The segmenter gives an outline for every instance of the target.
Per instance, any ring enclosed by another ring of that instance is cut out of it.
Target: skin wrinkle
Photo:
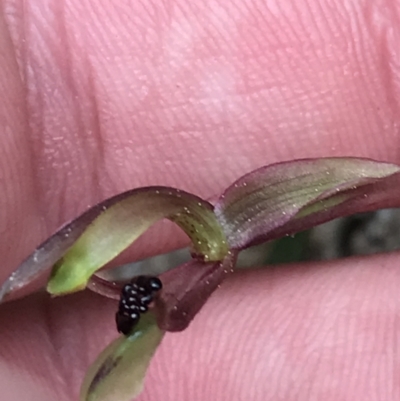
[[[24,100],[24,91],[19,75],[13,75],[18,70],[15,55],[10,38],[7,25],[2,14],[0,20],[0,61],[2,65],[2,73],[0,77],[0,88],[5,95],[4,106],[0,113],[2,145],[0,149],[0,179],[2,187],[2,194],[0,211],[0,232],[3,238],[14,238],[13,244],[9,244],[5,241],[0,242],[0,253],[2,257],[2,264],[15,266],[19,261],[19,255],[24,254],[32,248],[35,234],[27,232],[25,236],[20,235],[26,226],[31,224],[36,225],[38,233],[42,228],[42,223],[37,211],[38,206],[31,177],[31,171],[32,161],[29,147],[30,143],[25,136],[27,127],[25,118],[26,112],[26,106]],[[31,203],[27,205],[23,204],[25,199],[31,199]],[[4,278],[7,271],[1,270],[0,277]],[[20,152],[21,158],[13,158],[16,152]]]
[[[39,322],[43,317],[43,311],[36,317],[36,312],[32,313],[33,308],[37,305],[33,303],[25,307],[23,315],[27,316],[28,314],[35,315],[36,319],[31,322],[30,327],[20,327],[16,334],[6,330],[2,332],[2,341],[4,345],[1,354],[1,360],[6,362],[7,368],[20,378],[21,382],[32,381],[40,389],[44,389],[47,377],[52,377],[54,388],[58,389],[61,370],[58,369],[49,334],[46,327],[40,327]],[[42,353],[39,349],[35,347],[35,341],[32,337],[32,333],[38,333],[38,336],[47,348],[47,353]],[[26,348],[23,354],[18,351],[21,349],[21,342]],[[32,372],[26,369],[27,366],[36,366]],[[0,377],[7,372],[7,369],[2,369]],[[13,309],[14,314],[13,319],[17,314]],[[11,312],[6,310],[6,316]],[[12,330],[13,324],[8,325]]]
[[[54,49],[62,47],[59,44],[61,40],[60,28],[54,30],[58,34],[49,36],[45,35],[48,22],[44,20],[40,8],[37,9],[39,20],[32,24],[29,18],[31,5],[29,2],[25,2],[22,23],[24,30],[24,37],[27,38],[27,43],[25,57],[26,71],[26,79],[28,90],[28,102],[31,132],[35,139],[34,147],[35,155],[34,160],[36,161],[35,172],[36,179],[41,185],[37,192],[43,197],[43,185],[42,180],[43,172],[46,173],[48,166],[44,166],[42,159],[50,154],[49,149],[53,143],[66,144],[63,137],[66,127],[58,127],[52,131],[52,138],[44,136],[47,124],[56,122],[57,118],[48,116],[47,110],[48,104],[46,97],[41,95],[41,91],[51,93],[53,98],[50,102],[58,108],[63,109],[62,103],[59,98],[60,91],[57,87],[51,88],[44,81],[50,77],[65,64],[66,54],[58,52],[59,57],[56,62],[52,62],[50,53],[48,50],[49,46]],[[52,199],[59,199],[58,208],[63,207],[65,203],[63,195],[67,189],[61,185],[56,191],[52,190],[50,197]],[[60,217],[55,207],[55,202],[43,202],[43,198],[41,203],[46,204],[47,217],[55,214],[57,219]],[[64,177],[68,176],[69,172],[65,171],[62,175],[51,181],[46,180],[46,185],[54,185],[55,182],[65,182]],[[49,73],[41,78],[43,71],[44,60],[48,61],[52,66]],[[47,218],[48,228],[51,230],[52,225]],[[50,17],[49,21],[54,21],[54,16]],[[44,41],[49,40],[49,44]],[[40,53],[40,57],[35,56]]]
[[[378,2],[381,4],[366,4],[364,16],[368,22],[367,26],[370,30],[370,35],[378,41],[377,49],[380,49],[381,69],[385,72],[382,76],[384,80],[384,86],[387,90],[387,95],[394,114],[400,110],[399,97],[399,85],[400,79],[399,74],[392,66],[399,66],[399,59],[398,52],[394,51],[400,38],[399,31],[396,35],[390,27],[398,25],[400,20],[400,7],[396,3],[385,0]]]
[[[400,14],[395,2],[385,0],[375,4],[365,1],[364,6],[359,14],[358,23],[359,27],[356,30],[362,29],[365,34],[366,41],[359,41],[360,46],[370,41],[371,45],[369,49],[373,48],[373,52],[380,70],[385,72],[374,76],[374,80],[381,79],[381,85],[385,90],[386,110],[391,112],[392,118],[382,117],[382,125],[385,127],[391,126],[392,129],[399,131],[399,125],[395,122],[391,122],[394,116],[398,115],[399,107],[399,95],[398,86],[399,79],[395,77],[398,75],[394,66],[396,65],[396,55],[394,43],[399,42],[391,40],[394,30],[389,27],[393,26],[397,26]],[[382,105],[377,101],[375,106],[378,117],[381,113]],[[357,52],[359,55],[371,53],[363,48]],[[386,130],[382,130],[381,136],[386,135]],[[359,64],[363,63],[362,57],[360,57]],[[369,59],[363,62],[368,65]],[[369,82],[365,81],[365,85],[369,85]]]
[[[58,392],[58,397],[52,399],[62,400],[67,399],[76,400],[79,392],[78,385],[82,379],[84,372],[104,341],[109,342],[116,337],[115,331],[103,330],[113,326],[113,314],[115,307],[115,302],[96,296],[92,298],[93,304],[88,303],[87,295],[79,294],[71,305],[70,300],[59,298],[50,303],[44,294],[36,294],[28,299],[29,304],[21,309],[19,300],[2,314],[2,318],[11,317],[12,321],[2,328],[2,348],[0,352],[0,359],[4,360],[22,376],[29,376],[35,381],[40,383],[40,388],[44,388],[47,381],[51,377],[51,393]],[[83,316],[79,313],[63,313],[66,311],[79,310],[83,308],[97,312],[101,311],[105,314],[98,325],[96,313]],[[89,331],[96,323],[99,330],[95,335]],[[33,319],[29,327],[23,324],[29,319]],[[87,338],[91,339],[85,348],[84,346]],[[80,348],[76,353],[71,350]],[[29,371],[28,366],[35,368]],[[44,354],[41,349],[47,349]]]
[[[29,401],[52,401],[55,399],[45,390],[41,390],[37,388],[37,382],[29,376],[27,377],[25,376],[15,388],[15,392],[13,394],[14,400],[20,400],[26,398],[26,395],[29,394]],[[12,382],[15,377],[15,373],[7,367],[0,365],[0,385],[3,390],[8,384]]]
[[[368,40],[351,20],[360,17],[364,1],[352,2],[353,9],[345,13],[341,32],[323,31],[323,38],[313,34],[311,43],[306,16],[299,16],[291,1],[279,2],[292,19],[269,12],[260,0],[257,13],[248,12],[241,24],[232,16],[238,35],[227,42],[227,35],[206,24],[212,9],[199,3],[176,1],[176,10],[184,10],[187,22],[196,21],[199,58],[194,51],[185,53],[183,68],[176,62],[166,73],[168,56],[162,41],[176,14],[156,18],[143,8],[153,3],[120,2],[118,9],[110,2],[69,1],[65,16],[77,34],[75,61],[85,74],[83,50],[89,54],[97,90],[101,134],[109,150],[104,165],[114,186],[102,182],[98,193],[81,193],[82,181],[92,181],[92,172],[86,170],[84,157],[75,155],[77,133],[69,129],[61,135],[65,143],[54,141],[60,127],[74,124],[76,102],[71,89],[64,81],[66,70],[58,59],[67,56],[57,36],[59,20],[39,3],[29,2],[24,19],[7,16],[9,25],[20,24],[26,26],[27,45],[14,39],[19,49],[26,47],[27,85],[28,90],[52,90],[56,93],[41,109],[40,94],[31,92],[32,112],[44,125],[32,126],[31,133],[40,148],[42,140],[53,154],[43,153],[39,161],[50,174],[40,183],[46,188],[41,207],[48,207],[47,199],[67,186],[70,194],[55,202],[55,210],[63,200],[65,216],[73,216],[85,204],[93,204],[102,193],[155,182],[180,186],[206,196],[216,193],[243,173],[268,162],[308,156],[360,155],[398,162],[398,114],[392,113],[384,85],[378,78],[381,65]],[[386,378],[397,375],[391,352],[397,345],[397,339],[365,325],[379,311],[387,325],[386,332],[395,333],[395,325],[384,314],[397,313],[398,255],[386,257],[366,258],[318,266],[318,271],[300,266],[290,268],[272,278],[265,271],[234,277],[212,299],[187,332],[167,337],[153,363],[142,400],[169,399],[205,399],[234,400],[237,394],[247,395],[249,386],[261,400],[299,400],[299,393],[304,399],[345,400],[361,395],[363,400],[373,399],[371,394],[385,394],[388,382],[367,379],[387,369]],[[59,327],[60,343],[64,328],[74,323],[67,318],[79,315],[84,326],[76,335],[77,344],[90,336],[91,349],[87,351],[91,360],[115,333],[111,322],[115,305],[108,302],[109,310],[100,309],[97,296],[82,294],[60,300],[67,306],[60,311],[52,300],[54,327]],[[1,357],[7,359],[7,344],[22,349],[20,356],[27,369],[6,384],[10,392],[34,364],[26,357],[45,348],[39,331],[32,329],[28,343],[21,333],[35,318],[40,306],[33,303],[31,315],[23,313],[32,299],[23,300],[13,316],[6,315],[7,305],[1,309],[2,344]],[[325,344],[332,324],[325,316],[338,313],[334,302],[328,302],[321,287],[349,298],[352,315],[343,315],[342,328],[347,343]],[[62,398],[70,401],[89,362],[80,360],[80,346],[69,342],[62,357],[74,366],[74,388]],[[15,267],[14,260],[30,250],[41,234],[34,217],[5,240],[7,246],[23,232],[32,232],[33,237],[24,250],[19,249],[4,266],[4,273]],[[352,275],[357,282],[362,269],[386,302],[368,289],[356,288],[344,279]],[[233,75],[234,86],[220,84],[218,62]],[[350,37],[358,38],[355,43],[368,43],[361,51],[373,53],[370,59],[358,53],[361,48],[347,48]],[[150,253],[168,249],[168,245],[155,246],[148,240],[140,245]],[[260,361],[267,361],[259,381],[249,373]],[[220,100],[226,92],[225,107],[215,106],[211,85],[216,85],[215,93]],[[177,341],[191,362],[182,365],[176,347]],[[303,336],[305,347],[292,348],[297,336]],[[375,355],[376,343],[383,344],[386,355]],[[50,155],[66,158],[64,163],[52,164]],[[277,290],[272,294],[264,290],[272,279]],[[245,342],[249,327],[254,328],[253,342]],[[48,218],[50,227],[59,217],[53,210]],[[318,301],[325,302],[324,314],[315,308]],[[31,388],[32,399],[44,390]],[[84,92],[84,80],[73,83]],[[388,400],[397,401],[400,397],[397,390]],[[210,373],[210,359],[219,367]],[[179,135],[172,133],[181,123],[183,128]],[[30,199],[34,192],[27,191],[21,198]],[[208,68],[217,75],[214,80],[208,77]],[[19,215],[7,205],[11,218]],[[361,311],[360,298],[369,300]],[[24,210],[25,215],[36,216],[36,211]],[[35,361],[40,366],[44,360],[37,354]],[[170,129],[167,135],[163,130],[165,120]],[[229,13],[244,13],[245,6]],[[221,393],[218,398],[211,391],[212,387]],[[199,131],[199,136],[181,134]],[[234,352],[243,348],[243,358]],[[225,128],[225,119],[229,117],[229,129]],[[69,355],[76,355],[76,360],[69,362]],[[277,324],[287,317],[284,327]],[[173,163],[165,167],[164,159]],[[99,176],[107,174],[99,168]],[[80,105],[84,116],[86,106]],[[24,170],[22,176],[31,177]],[[156,29],[165,29],[162,35]]]
[[[400,306],[400,301],[397,299],[393,302],[394,306],[394,313],[393,317],[394,323],[394,329],[393,333],[389,334],[389,331],[388,334],[389,340],[393,341],[394,344],[392,358],[393,362],[392,367],[393,372],[391,376],[392,380],[392,386],[393,390],[391,395],[392,395],[393,399],[396,394],[400,394],[400,384],[398,380],[398,375],[395,374],[400,367],[399,358],[399,352],[398,335],[400,327],[400,320],[399,318],[400,316],[398,307]]]
[[[67,30],[65,24],[65,18],[63,10],[63,2],[54,3],[54,15],[59,15],[60,22],[58,36],[66,56],[63,57],[64,64],[59,67],[65,71],[64,77],[65,83],[69,88],[71,92],[71,97],[76,98],[76,87],[72,75],[72,69],[70,57],[68,57],[72,50],[67,35]],[[52,194],[51,198],[56,198],[60,199],[55,211],[57,221],[60,225],[65,218],[62,214],[61,210],[65,210],[65,206],[67,193],[67,186],[65,185],[62,190]],[[75,107],[70,113],[74,115],[76,123],[79,127],[79,114]],[[64,142],[63,135],[67,128],[63,126],[61,129],[62,133],[59,138],[60,142]],[[38,177],[46,173],[43,168],[39,168]],[[61,181],[64,182],[68,179],[68,174],[64,174]],[[51,148],[51,143],[46,147]],[[41,193],[43,193],[43,189],[41,187]],[[43,36],[47,35],[43,32]],[[40,148],[37,152],[41,152]],[[52,140],[55,140],[54,135]],[[80,131],[78,127],[77,131]],[[80,148],[79,144],[77,147]],[[45,203],[47,203],[45,199]]]
[[[92,103],[93,115],[94,115],[93,120],[94,134],[95,134],[97,146],[95,151],[93,152],[95,160],[94,162],[94,166],[102,166],[105,159],[105,145],[103,140],[104,136],[102,133],[101,124],[101,120],[99,115],[99,111],[97,97],[97,92],[92,72],[89,79],[89,93],[93,93],[92,99],[93,99]],[[92,179],[93,183],[99,183],[102,178],[99,173],[99,170],[95,168],[93,173],[93,177]],[[102,169],[104,172],[104,179],[109,178],[107,169],[103,167]],[[91,66],[88,67],[91,68]]]
[[[69,361],[66,357],[59,358],[62,350],[58,343],[57,328],[53,324],[54,320],[51,316],[51,310],[45,301],[43,304],[43,312],[40,320],[43,322],[43,335],[48,345],[49,352],[49,356],[46,361],[48,366],[49,371],[53,372],[52,376],[55,383],[54,388],[56,391],[58,397],[59,397],[68,392],[72,385],[72,381],[71,379],[73,375],[70,374],[70,366],[66,366],[65,363]],[[43,380],[42,374],[37,376]],[[64,345],[65,343],[65,337],[64,339]]]
[[[88,358],[84,356],[84,352],[90,349],[86,340],[90,336],[86,335],[83,322],[81,316],[77,315],[69,315],[63,325],[60,331],[60,324],[55,324],[58,319],[55,314],[61,313],[64,306],[61,298],[54,301],[58,303],[57,309],[47,303],[46,299],[42,299],[44,302],[43,312],[45,325],[45,334],[48,340],[52,355],[49,362],[57,373],[58,382],[56,387],[58,394],[58,398],[62,398],[62,395],[70,392],[74,388],[74,384],[82,380],[82,375],[76,373],[76,367],[82,369],[82,362],[88,364]],[[79,356],[70,353],[70,349],[78,346],[80,347],[83,353]],[[78,399],[78,393],[75,389],[74,399]],[[77,341],[76,338],[80,338],[84,341]]]
[[[94,77],[92,66],[85,54],[85,59],[81,58],[84,51],[85,38],[82,39],[83,47],[79,42],[76,37],[80,38],[81,33],[77,33],[72,25],[70,28],[66,15],[65,6],[61,1],[60,5],[62,10],[62,19],[64,23],[66,42],[70,50],[68,54],[75,54],[73,49],[81,47],[80,56],[78,60],[72,59],[69,64],[69,69],[71,76],[71,86],[74,92],[75,108],[78,122],[78,130],[83,141],[83,149],[86,150],[82,164],[88,163],[90,167],[86,168],[92,171],[92,175],[88,180],[87,190],[92,193],[93,197],[98,199],[102,197],[98,190],[99,186],[104,179],[107,172],[106,170],[103,178],[99,172],[104,170],[103,166],[104,156],[104,145],[101,121],[99,113],[97,89]],[[89,161],[87,157],[88,153],[91,156]]]
[[[68,177],[72,175],[69,168],[75,164],[63,162],[64,147],[67,143],[63,137],[67,125],[62,124],[57,117],[55,118],[47,113],[47,105],[51,103],[61,110],[65,109],[64,101],[60,99],[61,91],[56,88],[51,88],[44,82],[55,73],[54,71],[68,71],[68,58],[65,51],[62,56],[57,58],[57,62],[52,63],[51,74],[40,78],[43,68],[43,59],[40,60],[36,57],[40,49],[45,49],[44,58],[50,60],[52,57],[46,46],[43,42],[47,36],[42,27],[38,31],[41,35],[37,38],[42,41],[39,47],[35,47],[32,43],[28,48],[28,52],[31,48],[36,49],[36,53],[28,54],[27,59],[33,67],[27,71],[32,71],[34,79],[27,79],[30,92],[29,102],[31,105],[31,125],[33,133],[45,133],[48,124],[55,123],[56,127],[52,129],[51,136],[43,135],[43,139],[41,142],[37,137],[36,146],[36,156],[37,163],[36,174],[39,182],[46,181],[47,185],[53,186],[58,186],[56,191],[54,187],[49,193],[49,197],[52,201],[42,203],[47,204],[46,209],[47,215],[53,218],[53,224],[50,217],[50,224],[49,232],[54,225],[54,219],[58,225],[65,221],[65,217],[60,216],[59,210],[63,206],[64,198],[63,193],[67,193],[67,188],[59,185]],[[47,173],[47,169],[42,162],[43,156],[57,159],[57,163],[63,167],[64,171],[54,180],[44,180],[40,177]],[[50,43],[50,47],[57,50],[56,55],[59,56],[61,48],[58,44],[64,44],[62,30],[56,29],[57,35],[52,35]],[[37,31],[37,24],[33,24],[25,23],[27,32],[33,32]],[[72,79],[66,74],[63,78],[62,83],[67,85],[72,88]],[[35,109],[38,103],[42,103],[42,112],[38,113]],[[66,99],[67,103],[74,96],[72,92]],[[58,207],[55,207],[54,199],[59,199]],[[72,132],[76,139],[76,131],[73,127]],[[78,119],[75,119],[74,127],[79,122]],[[69,114],[76,115],[73,109]],[[43,97],[38,90],[43,91]],[[54,146],[57,150],[55,151],[51,150]],[[29,14],[29,5],[26,11]],[[54,143],[60,144],[55,147]],[[54,65],[58,67],[54,69]],[[42,189],[39,193],[43,193]]]
[[[337,362],[332,366],[337,366],[337,368],[333,368],[326,371],[326,368],[331,366],[330,358],[323,358],[323,347],[321,355],[321,339],[324,343],[326,336],[324,332],[319,330],[319,334],[318,338],[311,341],[310,343],[317,352],[313,356],[313,353],[309,353],[310,358],[308,363],[302,354],[301,349],[299,349],[300,353],[299,355],[293,354],[293,350],[290,346],[290,352],[289,350],[288,355],[292,354],[294,359],[301,361],[301,365],[295,366],[297,365],[290,366],[290,368],[285,370],[286,372],[291,371],[293,375],[301,366],[302,375],[304,379],[304,369],[311,369],[309,378],[311,380],[295,380],[297,386],[293,388],[293,393],[290,389],[293,387],[287,385],[288,382],[286,377],[281,379],[283,385],[284,382],[286,390],[284,393],[277,389],[271,388],[271,392],[272,393],[268,392],[268,399],[277,399],[273,396],[279,394],[282,396],[278,399],[292,400],[299,400],[294,394],[298,394],[299,390],[303,396],[308,393],[304,392],[305,388],[311,381],[315,384],[314,388],[311,392],[314,396],[307,398],[308,399],[321,399],[321,395],[320,388],[321,390],[321,385],[326,385],[329,390],[326,397],[323,398],[328,400],[347,399],[351,398],[343,398],[339,396],[340,388],[340,384],[343,383],[343,380],[346,376],[341,377],[340,372],[342,372],[344,367],[337,364],[340,360],[340,347],[338,350],[336,347],[336,353],[338,356]],[[308,282],[304,288],[308,289],[306,297],[313,300],[313,304],[315,304],[316,299],[314,289],[319,287],[315,287]],[[293,336],[297,336],[304,330],[305,332],[309,331],[309,327],[299,326],[297,331],[293,326],[292,332],[286,335]],[[309,322],[321,322],[325,325],[327,322],[329,325],[329,319],[325,319],[321,320],[314,315],[309,317],[312,319],[310,320],[306,316],[305,320]],[[357,339],[357,327],[359,323],[355,324],[357,325],[353,325],[352,333],[347,333],[346,335],[347,339],[352,338],[354,335]],[[337,377],[336,384],[332,387],[328,384],[333,381],[328,379],[333,373]],[[355,389],[354,394],[360,394],[360,386],[362,382],[359,382]],[[253,345],[255,349],[259,350],[260,349],[257,345],[257,341],[249,341],[249,344]],[[358,309],[356,304],[352,304],[349,298],[351,308],[355,313]],[[366,348],[363,344],[359,349],[360,355],[364,354]],[[262,334],[255,332],[253,337],[261,339],[263,338]],[[277,366],[273,366],[273,370],[276,372],[282,372],[285,376],[288,373],[283,373]],[[256,296],[256,292],[254,287],[252,287],[252,292],[249,288],[249,290],[252,294],[252,298]],[[293,299],[292,303],[288,297],[286,302],[289,301],[292,305],[296,305],[298,301],[294,300]],[[198,399],[206,399],[204,398],[210,394],[200,394]],[[200,345],[196,344],[192,346],[195,349],[203,349]],[[237,289],[225,287],[225,290],[234,292]],[[379,303],[376,303],[377,299],[373,296],[375,301],[370,303],[370,307],[375,303],[375,305],[379,305]],[[272,356],[269,349],[265,351],[269,358],[273,357]],[[201,339],[202,331],[197,324],[195,329],[200,330],[199,335]],[[253,327],[249,321],[246,321],[245,327]],[[330,348],[326,348],[326,357],[331,353]],[[273,327],[266,325],[269,329],[269,333],[274,332]],[[230,321],[235,320],[235,313],[234,315],[230,315],[229,319]],[[290,281],[298,283],[298,278],[294,279],[290,277]],[[264,309],[263,316],[268,315],[269,309],[266,310]],[[246,351],[240,352],[240,349],[237,349],[241,355],[247,355]],[[261,306],[260,309],[253,310],[253,315],[257,316],[257,310],[261,310]],[[346,358],[350,365],[354,359],[350,358]],[[337,268],[332,270],[332,274],[336,276]],[[388,289],[386,285],[382,284],[384,286],[378,285],[380,289],[384,288]],[[341,293],[336,294],[336,299],[340,300]],[[276,334],[283,342],[283,338],[281,334],[276,333]],[[221,328],[225,323],[221,315]],[[360,322],[356,312],[353,317]],[[340,280],[338,277],[338,283],[342,282],[343,277],[342,275]],[[210,306],[210,310],[214,307],[219,307],[214,304]],[[354,285],[352,284],[356,281],[348,281],[349,285]],[[344,291],[343,286],[338,286],[342,292]],[[384,385],[385,387],[388,386],[387,379],[386,375],[386,381]],[[366,388],[374,382],[366,383]],[[238,283],[243,280],[244,276],[241,279],[237,278]],[[384,298],[390,299],[386,292]],[[231,366],[226,368],[232,370],[235,368]],[[216,323],[217,327],[213,327],[218,331],[218,325],[220,324]],[[362,262],[359,268],[364,269]],[[354,348],[354,344],[353,345],[349,345],[350,349]],[[271,306],[277,303],[275,302],[270,302]],[[391,290],[395,291],[395,287],[393,285]],[[305,347],[307,351],[308,346],[306,342]],[[220,294],[215,296],[221,296],[223,299],[223,295],[219,293]],[[209,366],[206,362],[203,367]],[[202,382],[201,377],[198,377],[198,380]],[[275,316],[271,316],[271,320],[273,320]],[[334,303],[332,301],[331,305],[334,307]],[[368,377],[363,374],[362,373],[362,377]],[[357,384],[357,379],[355,376],[354,378]],[[389,332],[394,328],[390,327]],[[290,320],[290,315],[286,318]],[[190,353],[190,349],[185,352]],[[246,362],[242,360],[242,365]],[[366,314],[365,316],[369,315],[366,310]],[[196,372],[198,375],[203,373]],[[249,284],[243,282],[240,284]],[[283,305],[284,310],[287,310],[287,306],[286,309]],[[356,370],[350,369],[350,372]],[[262,307],[265,308],[264,302]],[[357,278],[357,274],[353,277]],[[310,368],[305,368],[308,366],[310,365]],[[349,370],[345,369],[344,371],[346,372]],[[320,394],[319,398],[317,396],[317,394]],[[336,398],[333,394],[337,394]],[[365,399],[375,399],[373,398],[367,398]],[[372,262],[371,267],[375,262]],[[321,371],[321,366],[324,367]],[[362,296],[361,302],[364,298]],[[267,344],[271,343],[269,340]],[[242,345],[246,343],[241,342]],[[303,310],[309,309],[308,307]],[[359,367],[358,365],[353,368]],[[341,390],[344,391],[345,387]],[[344,324],[342,327],[346,327]],[[344,345],[348,345],[345,342]],[[198,359],[196,363],[199,363]],[[372,365],[376,364],[376,361]],[[265,399],[264,397],[259,399]],[[389,397],[384,399],[390,399]],[[212,344],[214,342],[209,342]],[[382,344],[386,344],[381,342],[380,342]],[[186,364],[186,369],[188,368]],[[254,326],[257,327],[257,324]],[[315,369],[312,367],[315,366]],[[348,378],[345,379],[348,381]],[[300,388],[297,387],[300,385]],[[378,294],[377,290],[376,294]],[[379,291],[381,293],[383,291]],[[220,309],[218,308],[220,313]],[[362,292],[365,293],[365,291]],[[257,319],[254,320],[257,321]],[[265,339],[265,333],[264,336]],[[317,363],[317,365],[314,364]],[[314,374],[317,373],[317,375]]]

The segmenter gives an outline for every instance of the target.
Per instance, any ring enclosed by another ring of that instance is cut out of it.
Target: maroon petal
[[[17,269],[0,288],[0,301],[5,295],[30,283],[47,271],[53,268],[52,275],[48,284],[48,292],[58,295],[80,290],[85,287],[90,276],[125,249],[158,220],[165,218],[172,220],[184,230],[192,241],[193,252],[201,259],[207,261],[223,260],[228,251],[226,241],[223,233],[215,218],[212,205],[194,195],[176,189],[164,187],[148,187],[128,191],[108,199],[93,207],[73,221],[62,228],[36,249]]]
[[[225,233],[230,247],[234,249],[241,249],[288,234],[306,229],[336,217],[400,204],[399,189],[399,166],[365,159],[349,158],[327,158],[323,159],[307,159],[274,164],[252,172],[241,178],[226,190],[215,206],[215,214]]]
[[[169,331],[181,331],[187,328],[189,324],[214,291],[218,288],[225,277],[232,272],[236,261],[237,253],[229,253],[227,257],[221,262],[204,262],[193,260],[176,268],[166,272],[160,276],[163,283],[163,288],[159,297],[156,301],[156,309],[158,325],[162,330]]]

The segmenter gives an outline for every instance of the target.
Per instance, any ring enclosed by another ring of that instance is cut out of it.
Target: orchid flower
[[[234,270],[238,253],[248,247],[301,231],[341,216],[383,208],[398,206],[400,198],[400,166],[366,159],[348,158],[323,158],[319,159],[306,159],[279,163],[260,168],[240,178],[223,192],[213,203],[181,190],[165,187],[145,187],[121,193],[94,206],[61,228],[33,251],[0,287],[0,302],[16,294],[20,289],[47,277],[47,292],[55,296],[70,294],[86,288],[115,299],[120,297],[122,283],[107,281],[97,272],[129,246],[155,222],[165,218],[177,224],[191,240],[191,261],[160,275],[163,286],[150,311],[142,315],[138,324],[126,335],[121,335],[103,351],[88,371],[81,390],[81,401],[127,401],[138,395],[142,388],[146,371],[152,357],[166,332],[173,332],[185,330],[210,296]]]

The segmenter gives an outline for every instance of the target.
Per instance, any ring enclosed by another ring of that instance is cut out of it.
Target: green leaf
[[[113,342],[100,354],[87,373],[81,388],[80,401],[129,401],[133,399],[142,391],[145,374],[151,359],[156,349],[162,340],[164,332],[159,329],[154,318],[153,314],[150,312],[141,317],[140,322],[129,336],[122,336]]]

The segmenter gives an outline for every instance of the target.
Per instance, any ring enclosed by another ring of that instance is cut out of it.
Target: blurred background
[[[273,265],[298,261],[325,260],[347,257],[354,255],[366,255],[376,253],[395,251],[400,248],[400,209],[384,209],[375,212],[365,213],[337,219],[300,233],[250,248],[240,253],[238,264],[238,268],[245,268],[258,267],[262,265]],[[157,275],[181,264],[190,259],[189,249],[185,248],[122,266],[112,271],[103,271],[101,275],[118,280],[125,280],[140,274]]]

